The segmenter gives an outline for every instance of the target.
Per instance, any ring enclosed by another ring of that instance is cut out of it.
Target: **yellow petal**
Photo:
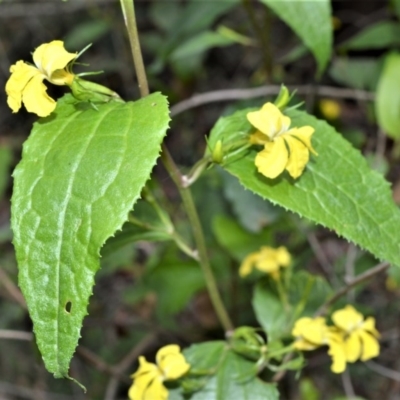
[[[365,361],[375,357],[379,355],[380,347],[378,342],[375,337],[374,337],[370,334],[364,331],[360,331],[359,333],[361,338],[362,344],[362,346],[361,361]]]
[[[279,270],[279,264],[276,258],[276,250],[272,248],[267,246],[263,246],[258,254],[258,257],[256,261],[256,268],[263,272],[270,273]]]
[[[251,135],[250,136],[249,140],[250,144],[260,145],[264,145],[266,143],[270,141],[269,137],[261,132],[259,131],[257,131]]]
[[[314,154],[317,155],[316,151],[313,148],[311,142],[311,137],[314,133],[315,129],[310,126],[302,126],[304,127],[290,129],[287,133],[301,140],[306,147]]]
[[[378,331],[376,330],[375,325],[375,319],[372,317],[367,317],[362,326],[362,329],[369,332],[370,333],[374,336],[378,338],[380,337],[380,335]]]
[[[361,345],[361,338],[358,332],[356,332],[351,334],[344,340],[345,348],[346,360],[349,362],[354,362],[360,358],[362,348]]]
[[[130,388],[128,394],[130,400],[168,400],[168,391],[163,384],[161,378],[157,377],[143,376],[143,377],[136,379]]]
[[[298,178],[302,173],[309,159],[309,151],[307,147],[301,142],[293,137],[287,135],[283,135],[284,139],[289,147],[289,159],[287,164],[286,169],[293,178]]]
[[[180,347],[176,345],[167,345],[162,348],[157,352],[156,359],[158,365],[163,374],[165,380],[174,380],[179,378],[188,372],[190,365],[186,361],[184,357],[180,351]]]
[[[293,344],[294,348],[300,351],[310,351],[314,350],[319,347],[319,346],[308,341],[302,338],[298,338]]]
[[[154,397],[155,390],[158,394],[163,394],[166,390],[166,396],[163,398],[167,400],[168,393],[165,388],[162,384],[162,376],[158,368],[155,364],[147,362],[145,358],[142,355],[139,359],[139,367],[137,371],[131,377],[135,380],[129,390],[128,395],[131,400],[142,400],[146,399],[157,398],[164,399],[161,397]],[[154,396],[150,398],[150,394]]]
[[[50,80],[52,84],[59,85],[68,85],[68,86],[72,85],[72,83],[75,77],[75,75],[65,70],[56,70],[52,75]]]
[[[251,253],[247,256],[245,258],[242,262],[242,263],[239,269],[239,274],[242,278],[248,275],[252,272],[255,262],[258,260],[259,254],[258,252],[253,252],[255,253]]]
[[[291,121],[289,117],[283,115],[277,107],[273,103],[268,102],[258,111],[248,113],[247,118],[250,123],[261,132],[266,135],[271,139],[283,132],[287,131],[290,125]]]
[[[51,80],[52,75],[56,70],[63,69],[77,56],[77,53],[70,53],[65,50],[63,42],[58,40],[56,40],[49,43],[43,44],[36,49],[33,54],[33,59],[36,66],[46,75],[47,79]]]
[[[36,75],[40,75],[40,72],[34,67],[27,64],[22,61],[18,61],[18,62],[10,67],[11,75],[6,84],[5,89],[8,96],[7,102],[12,111],[16,112],[20,109],[21,105],[22,97],[22,93],[26,86],[29,81]]]
[[[49,115],[54,110],[56,106],[56,102],[52,98],[48,96],[46,87],[43,82],[44,75],[38,74],[33,77],[28,83],[25,88],[22,95],[22,99],[25,106],[28,111],[36,114],[41,117],[45,117]]]
[[[288,161],[289,155],[282,137],[278,137],[272,142],[266,143],[264,149],[256,155],[255,164],[259,172],[265,176],[272,179],[275,178],[283,172],[286,166]]]
[[[137,371],[133,374],[132,373],[132,378],[136,379],[137,378],[143,375],[145,375],[149,374],[153,376],[157,376],[161,374],[160,373],[158,367],[153,363],[148,363],[144,356],[140,356],[139,359],[139,366]]]
[[[259,260],[256,265],[256,267],[259,271],[267,273],[273,273],[277,271],[279,271],[280,267],[278,263],[275,259],[276,258],[264,258],[266,259]]]
[[[284,246],[280,246],[280,247],[276,249],[276,254],[277,260],[280,265],[285,267],[289,266],[290,262],[291,262],[291,258],[290,254]]]
[[[312,318],[304,317],[297,320],[292,331],[292,335],[298,338],[302,338],[312,345],[317,346],[321,346],[327,343],[328,339],[328,330],[325,321],[323,317]]]
[[[340,310],[336,311],[332,314],[332,319],[335,325],[339,328],[346,332],[350,332],[354,329],[361,325],[363,318],[362,314],[356,311],[351,305],[347,305],[346,307]]]
[[[337,333],[330,332],[329,347],[328,353],[332,358],[332,363],[331,368],[332,372],[337,373],[343,373],[346,368],[346,358],[345,354],[344,345],[341,336]]]

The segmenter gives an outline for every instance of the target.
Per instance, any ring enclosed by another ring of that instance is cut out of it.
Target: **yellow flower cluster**
[[[129,400],[167,400],[168,396],[168,391],[162,382],[166,381],[179,379],[189,371],[190,367],[181,353],[179,345],[168,345],[161,348],[156,355],[156,364],[147,362],[144,356],[139,357],[139,368],[132,376],[134,381],[128,392]]]
[[[62,41],[56,40],[49,43],[40,45],[33,53],[33,59],[35,66],[28,64],[23,61],[19,61],[10,67],[11,76],[6,84],[7,102],[13,112],[17,112],[21,107],[22,101],[28,111],[34,113],[42,117],[48,116],[56,107],[56,102],[47,93],[47,89],[43,82],[44,79],[55,85],[71,85],[75,76],[67,67],[71,62],[77,58],[78,54],[66,52]]]
[[[288,267],[291,261],[291,257],[289,253],[286,248],[282,246],[276,249],[266,246],[262,246],[260,251],[251,253],[244,259],[240,267],[239,272],[240,276],[244,277],[250,274],[254,267],[261,271],[269,274],[275,279],[279,279],[280,269],[283,267]]]
[[[265,148],[257,154],[255,160],[255,164],[259,172],[265,176],[272,179],[277,177],[286,169],[293,178],[298,178],[302,173],[309,159],[309,152],[316,153],[311,144],[311,137],[315,130],[310,126],[305,126],[298,128],[290,128],[291,122],[290,118],[282,114],[278,107],[269,102],[262,106],[260,110],[247,113],[247,120],[258,130],[250,136],[250,143],[256,145],[261,145]]]
[[[377,356],[380,350],[378,341],[379,333],[375,328],[375,320],[371,316],[364,320],[363,315],[355,310],[351,305],[347,305],[346,307],[333,313],[332,318],[334,326],[327,326],[325,319],[321,317],[313,318],[305,317],[301,318],[296,322],[292,331],[292,335],[296,337],[294,344],[294,348],[301,351],[313,350],[321,346],[327,345],[329,348],[328,353],[332,358],[332,362],[331,370],[335,373],[342,373],[346,368],[347,362],[352,363],[358,360],[365,361]]]

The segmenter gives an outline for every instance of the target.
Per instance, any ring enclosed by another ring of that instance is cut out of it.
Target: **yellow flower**
[[[289,266],[291,259],[290,255],[286,248],[282,246],[276,249],[267,246],[263,246],[260,251],[249,254],[243,261],[240,267],[239,272],[240,276],[243,277],[249,275],[252,271],[254,267],[263,272],[271,274],[274,279],[278,279],[281,267],[285,267]]]
[[[326,326],[324,318],[318,317],[313,319],[307,317],[301,318],[296,322],[291,334],[297,338],[293,345],[296,349],[301,351],[312,350],[323,345],[329,345],[328,353],[332,358],[332,362],[331,370],[335,373],[342,373],[346,368],[347,362],[354,362],[358,360],[365,361],[378,355],[379,353],[379,344],[377,340],[379,334],[375,327],[375,322],[374,318],[370,317],[366,319],[350,305],[342,309],[337,311],[332,314],[332,320],[336,326]]]
[[[290,118],[283,115],[275,105],[269,102],[263,105],[261,109],[247,114],[247,120],[258,130],[250,136],[250,143],[264,146],[264,149],[258,153],[255,159],[255,164],[259,172],[265,176],[272,179],[278,176],[286,169],[293,178],[299,177],[302,173],[309,159],[309,152],[316,153],[311,144],[311,137],[314,132],[314,128],[307,126],[289,129],[291,122]]]
[[[55,85],[71,85],[73,81],[74,76],[67,67],[70,62],[77,58],[77,53],[69,53],[65,49],[62,41],[55,40],[49,43],[43,44],[36,49],[33,54],[33,59],[35,66],[28,64],[23,61],[19,61],[10,67],[11,76],[6,84],[7,101],[9,106],[13,112],[17,112],[21,106],[22,101],[28,111],[36,114],[41,117],[47,116],[56,108],[56,102],[46,93],[47,89],[43,82],[44,78]]]
[[[331,120],[337,120],[341,113],[341,107],[339,103],[337,101],[328,99],[322,99],[319,104],[321,112],[325,117],[326,119]]]
[[[343,372],[346,366],[346,360],[344,354],[344,350],[343,341],[341,333],[337,331],[337,328],[327,326],[326,323],[325,318],[321,317],[312,318],[308,317],[303,317],[297,320],[292,331],[292,334],[296,339],[292,346],[297,350],[302,351],[310,351],[325,345],[329,346],[328,354],[332,357],[332,363],[331,370],[336,373]]]
[[[351,305],[347,305],[346,307],[333,313],[332,315],[332,319],[337,328],[340,330],[343,336],[344,349],[347,362],[354,362],[358,360],[365,361],[377,356],[379,353],[380,349],[378,341],[379,333],[375,327],[375,319],[369,316],[365,321],[363,315],[355,310]]]
[[[186,361],[184,357],[181,353],[179,345],[168,345],[161,348],[156,355],[156,361],[157,365],[146,361],[144,356],[139,357],[139,368],[132,376],[134,381],[128,392],[129,400],[166,400],[168,397],[168,391],[163,382],[167,380],[174,380],[178,379],[188,372],[190,366]]]

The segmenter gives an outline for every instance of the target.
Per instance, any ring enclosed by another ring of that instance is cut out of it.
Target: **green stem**
[[[228,332],[234,329],[231,321],[220,296],[214,275],[209,262],[203,231],[193,199],[190,189],[185,186],[185,179],[181,174],[164,143],[162,149],[162,159],[166,168],[177,186],[183,201],[189,220],[191,224],[198,252],[199,263],[202,269],[205,279],[210,298],[219,319],[225,331]],[[147,96],[149,92],[148,84],[141,51],[136,22],[133,0],[120,0],[130,41],[134,64],[139,84],[140,92],[142,97]]]
[[[139,38],[138,34],[133,0],[120,0],[125,22],[127,29],[132,52],[135,69],[137,76],[139,89],[142,98],[149,94],[149,90],[146,73],[143,61]]]
[[[167,149],[164,147],[162,154],[163,162],[175,183],[179,191],[192,228],[199,256],[199,263],[202,269],[205,279],[209,295],[215,310],[220,321],[226,332],[232,331],[234,328],[229,316],[226,310],[219,292],[214,275],[209,262],[205,240],[202,227],[199,218],[190,189],[185,186],[185,181]]]

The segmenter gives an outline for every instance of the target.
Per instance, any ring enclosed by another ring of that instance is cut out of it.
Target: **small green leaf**
[[[345,42],[341,44],[341,48],[348,50],[354,50],[377,49],[386,48],[392,46],[396,46],[400,44],[400,26],[398,22],[382,21],[366,28],[356,35]]]
[[[24,294],[34,326],[35,335],[47,369],[57,377],[68,376],[69,363],[80,336],[80,330],[94,282],[94,275],[99,267],[99,252],[104,243],[127,220],[128,214],[149,177],[160,151],[160,145],[168,127],[169,119],[166,97],[156,93],[136,102],[121,103],[113,102],[98,106],[98,112],[85,103],[77,103],[70,94],[60,100],[53,114],[35,123],[31,135],[24,144],[22,160],[14,171],[14,191],[12,199],[12,226],[19,269],[19,284]]]
[[[171,53],[170,58],[173,61],[187,59],[191,57],[199,55],[210,49],[214,47],[223,47],[237,43],[232,39],[227,37],[218,32],[209,31],[205,31],[200,33],[185,41]]]
[[[311,51],[316,59],[318,64],[318,71],[320,75],[325,69],[330,58],[332,46],[332,33],[331,8],[329,0],[312,0],[308,1],[298,0],[260,0],[269,7],[288,25],[289,25]]]
[[[217,342],[207,342],[200,344],[193,345],[189,348],[184,350],[185,357],[194,371],[199,370],[204,371],[204,375],[198,377],[204,382],[202,387],[190,396],[190,400],[225,400],[229,399],[252,400],[279,400],[279,394],[274,384],[264,382],[255,376],[256,370],[254,363],[237,354],[228,348],[225,342],[219,341]],[[174,392],[172,399],[183,399],[188,397],[179,396]]]
[[[315,222],[327,227],[373,253],[376,257],[400,266],[400,212],[393,201],[389,184],[380,174],[370,169],[359,151],[355,149],[327,123],[300,111],[292,110],[286,113],[292,120],[292,127],[309,125],[316,129],[312,139],[313,144],[319,156],[312,156],[302,176],[295,181],[286,173],[273,180],[264,177],[255,169],[254,160],[258,149],[250,149],[245,155],[226,162],[225,169],[240,180],[243,186],[264,198]],[[228,117],[221,118],[213,128],[209,141],[211,149],[217,140],[228,141],[230,137],[243,137],[254,130],[246,119],[247,110],[242,110]]]
[[[275,290],[271,287],[270,282],[264,282],[256,285],[253,296],[252,302],[256,317],[261,326],[266,332],[268,337],[268,341],[273,341],[281,339],[285,335],[287,334],[290,328],[290,315],[285,312],[285,309]]]
[[[396,139],[400,137],[400,53],[391,53],[386,58],[383,70],[378,83],[375,106],[378,122],[382,129],[390,136]]]

